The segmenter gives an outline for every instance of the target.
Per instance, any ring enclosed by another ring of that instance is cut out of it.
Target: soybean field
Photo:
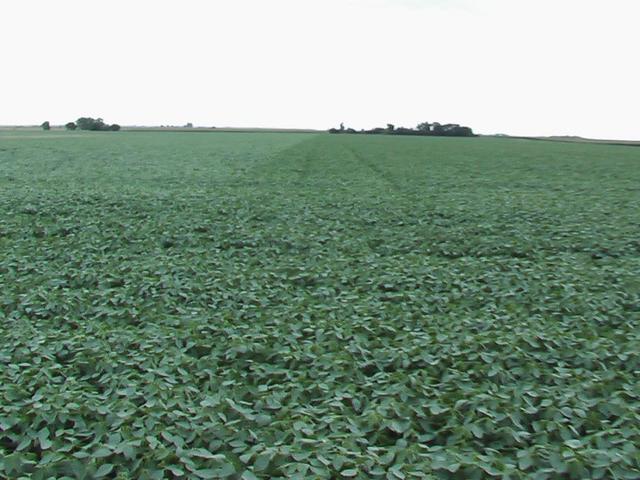
[[[0,477],[44,479],[487,479],[640,479],[640,148],[508,139],[330,135],[309,133],[43,132],[1,131],[0,136]]]

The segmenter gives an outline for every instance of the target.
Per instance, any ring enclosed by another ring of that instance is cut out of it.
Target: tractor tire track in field
[[[297,176],[297,181],[300,183],[305,183],[309,176],[313,165],[313,159],[317,149],[311,149],[304,152],[302,164],[301,162],[300,167],[302,168],[295,169]]]
[[[279,183],[300,185],[310,183],[329,183],[336,185],[346,178],[343,170],[346,164],[351,164],[348,169],[349,174],[359,173],[351,176],[350,181],[357,179],[358,183],[364,180],[368,183],[375,182],[388,187],[395,192],[403,192],[407,189],[377,163],[369,158],[355,146],[342,143],[339,138],[332,138],[332,149],[328,151],[326,138],[322,136],[313,136],[291,146],[277,153],[255,169],[252,174],[264,179],[266,178]]]
[[[402,186],[391,176],[378,165],[370,160],[365,156],[358,152],[352,147],[347,147],[347,149],[356,160],[368,170],[374,174],[376,178],[380,179],[384,183],[385,183],[394,190],[398,192],[404,191],[403,190]]]
[[[309,148],[308,145],[315,143],[317,137],[315,135],[311,137],[307,136],[299,141],[281,150],[276,152],[271,156],[265,157],[264,161],[257,164],[245,173],[252,178],[258,178],[265,182],[272,183],[274,186],[278,184],[287,184],[292,183],[296,185],[303,183],[310,175],[313,165],[314,155],[317,154],[317,148]]]

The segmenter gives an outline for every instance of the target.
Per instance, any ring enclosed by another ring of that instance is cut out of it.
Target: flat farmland
[[[202,133],[154,132],[85,133],[0,131],[0,478],[145,479],[196,478],[523,479],[640,479],[640,148],[489,138],[463,139],[287,133]]]

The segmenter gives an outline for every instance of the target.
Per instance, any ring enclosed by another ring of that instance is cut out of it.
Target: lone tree
[[[72,122],[67,122],[69,123],[65,124],[65,128],[70,131],[72,131],[76,130],[77,126],[76,123]]]
[[[121,127],[117,124],[113,124],[109,126],[109,130],[112,131],[119,131]]]
[[[46,121],[41,124],[41,128],[46,131],[50,130],[50,122],[48,121]]]

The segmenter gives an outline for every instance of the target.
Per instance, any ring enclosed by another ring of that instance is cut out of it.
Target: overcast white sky
[[[56,125],[84,116],[102,117],[109,123],[151,125],[192,123],[203,126],[247,126],[328,128],[343,122],[358,129],[389,124],[411,127],[422,121],[468,124],[478,132],[535,135],[572,134],[592,137],[640,139],[640,0],[102,0],[0,0],[0,124],[38,124],[47,119]]]

